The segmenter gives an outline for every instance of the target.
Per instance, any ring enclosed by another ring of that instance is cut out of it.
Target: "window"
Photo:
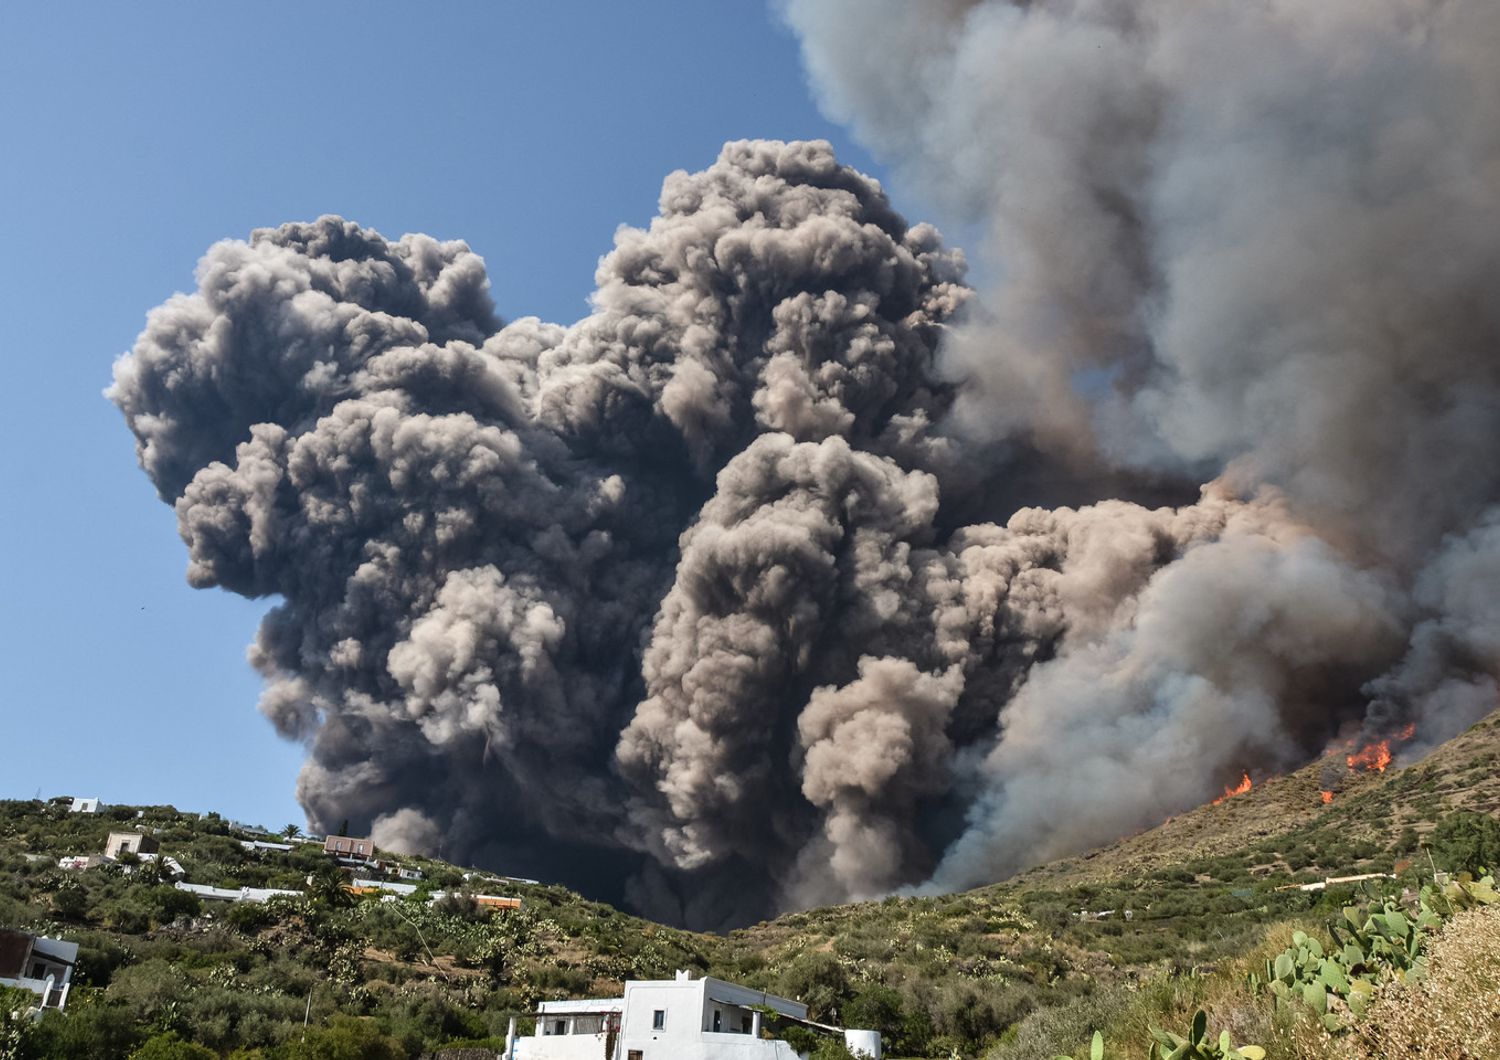
[[[566,1028],[566,1021],[559,1019],[554,1022],[554,1026],[553,1035],[564,1035],[567,1033]]]
[[[643,1050],[629,1050],[627,1053],[627,1060],[643,1060]]]
[[[753,1027],[753,1017],[749,1014],[744,1014],[741,1018],[742,1033],[751,1035]]]
[[[654,1010],[653,1017],[652,1026],[654,1030],[662,1030],[665,1026],[666,1010]]]
[[[722,1011],[716,1008],[713,1013],[712,1028],[713,1032],[721,1032],[722,1028]]]

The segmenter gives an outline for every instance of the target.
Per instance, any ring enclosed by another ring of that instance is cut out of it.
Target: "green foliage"
[[[254,935],[277,920],[276,914],[267,904],[246,902],[232,904],[225,915],[227,922],[243,933]]]
[[[809,1054],[809,1060],[856,1060],[841,1039],[826,1037],[820,1040]]]
[[[1460,810],[1446,815],[1438,824],[1431,836],[1430,847],[1436,860],[1450,871],[1478,874],[1486,869],[1500,870],[1500,820],[1489,814]]]
[[[1216,1038],[1207,1032],[1207,1014],[1200,1008],[1193,1017],[1187,1035],[1180,1035],[1154,1027],[1150,1027],[1151,1039],[1148,1043],[1148,1060],[1264,1060],[1265,1050],[1257,1045],[1234,1045],[1229,1030],[1222,1031]],[[1106,1060],[1106,1044],[1102,1032],[1095,1030],[1088,1054],[1089,1060]],[[1071,1056],[1059,1055],[1053,1060],[1075,1060]]]
[[[1208,1034],[1206,1013],[1200,1009],[1195,1013],[1188,1034],[1183,1036],[1152,1027],[1148,1051],[1148,1060],[1264,1060],[1265,1050],[1257,1045],[1233,1045],[1229,1030],[1222,1031],[1216,1039]]]
[[[1347,1029],[1346,1013],[1358,1019],[1373,1000],[1376,985],[1390,977],[1404,981],[1420,977],[1425,967],[1424,949],[1431,932],[1441,924],[1438,914],[1425,904],[1411,916],[1393,898],[1343,908],[1342,923],[1328,924],[1332,945],[1326,949],[1319,940],[1301,931],[1294,932],[1291,946],[1266,963],[1264,984],[1279,1003],[1299,1001],[1312,1009],[1330,1032]],[[1253,990],[1262,985],[1257,976],[1250,982]],[[1336,997],[1343,1007],[1329,1004]]]
[[[86,1057],[90,1060],[125,1060],[143,1038],[142,1029],[125,1007],[95,1001],[91,1003],[75,994],[70,999],[67,1013],[48,1010],[36,1024],[31,1056],[39,1060],[71,1060]]]
[[[0,986],[0,1058],[8,1060],[30,1056],[35,1038],[32,1014],[39,999],[29,991]]]
[[[1489,875],[1477,880],[1466,873],[1462,873],[1439,888],[1431,886],[1423,888],[1422,897],[1424,908],[1443,909],[1450,913],[1482,906],[1492,906],[1500,904],[1500,892],[1496,889],[1494,877]]]
[[[779,992],[786,996],[799,998],[807,1005],[814,1018],[833,1020],[841,1018],[839,1011],[841,1000],[851,992],[847,969],[833,953],[818,951],[798,956],[787,965],[779,981]]]
[[[130,1054],[130,1060],[217,1060],[216,1054],[210,1049],[198,1044],[184,1040],[174,1031],[169,1030],[155,1035]]]
[[[399,1041],[384,1034],[373,1021],[347,1016],[336,1016],[326,1027],[310,1029],[304,1041],[291,1042],[272,1052],[275,1060],[406,1060],[406,1053]]]
[[[1096,1030],[1093,1035],[1088,1056],[1090,1060],[1104,1060],[1105,1052],[1105,1044],[1102,1032]],[[1053,1060],[1074,1060],[1074,1058],[1066,1055],[1059,1055]]]
[[[1491,877],[1475,881],[1465,873],[1442,888],[1424,886],[1417,910],[1408,912],[1394,897],[1343,907],[1341,921],[1328,924],[1332,945],[1326,949],[1319,940],[1297,930],[1291,946],[1266,963],[1264,976],[1250,976],[1252,993],[1267,988],[1279,1004],[1298,1001],[1311,1009],[1330,1032],[1347,1031],[1350,1018],[1359,1019],[1373,1002],[1377,986],[1388,980],[1407,982],[1423,977],[1426,967],[1425,951],[1444,914],[1480,905],[1500,905],[1500,896]]]
[[[346,887],[346,881],[342,872],[330,862],[326,862],[309,875],[307,885],[307,898],[310,904],[319,909],[326,910],[334,910],[347,908],[355,904],[356,898]]]
[[[61,919],[75,921],[82,920],[89,908],[88,896],[83,887],[73,880],[66,880],[53,893],[51,902],[54,913]]]

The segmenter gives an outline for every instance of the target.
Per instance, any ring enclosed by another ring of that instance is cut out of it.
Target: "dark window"
[[[656,1030],[664,1029],[665,1024],[666,1010],[654,1010],[652,1027]]]
[[[629,1050],[627,1053],[627,1060],[643,1060],[643,1050]]]
[[[716,1008],[713,1013],[712,1028],[713,1032],[720,1032],[722,1029],[722,1011]]]
[[[748,1014],[744,1014],[741,1019],[742,1029],[742,1033],[748,1034],[752,1033],[753,1025],[753,1017]]]
[[[554,1026],[553,1035],[562,1035],[566,1034],[566,1024],[564,1020],[558,1020],[554,1022]]]

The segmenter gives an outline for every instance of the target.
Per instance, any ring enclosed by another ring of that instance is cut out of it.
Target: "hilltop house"
[[[108,835],[104,852],[106,858],[119,859],[123,853],[138,855],[158,853],[160,845],[158,840],[144,833],[143,832],[112,832]]]
[[[365,838],[355,838],[343,836],[327,836],[324,842],[324,852],[339,860],[360,863],[369,863],[375,859],[375,848],[372,840]]]
[[[82,798],[76,797],[71,799],[70,808],[71,813],[96,814],[100,811],[101,805],[99,798]]]
[[[78,954],[78,944],[29,934],[17,931],[0,929],[0,985],[28,990],[40,997],[42,1007],[61,1010],[65,1007]]]
[[[878,1032],[837,1028],[808,1021],[805,1004],[713,978],[691,979],[686,971],[679,971],[673,980],[627,981],[622,998],[543,1002],[536,1014],[536,1034],[516,1037],[514,1018],[507,1036],[505,1060],[797,1060],[799,1055],[787,1041],[773,1037],[778,1029],[793,1025],[841,1038],[854,1055],[881,1060],[881,1042]]]

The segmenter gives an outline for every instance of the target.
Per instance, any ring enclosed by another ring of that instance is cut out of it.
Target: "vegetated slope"
[[[822,989],[856,1004],[888,987],[901,997],[904,1017],[934,1020],[927,1056],[956,1043],[961,1051],[1002,1037],[1013,1044],[1004,1056],[1050,1056],[1083,1040],[1085,1031],[1132,1012],[1144,1037],[1141,997],[1161,997],[1151,1003],[1165,1016],[1197,997],[1216,976],[1236,980],[1289,938],[1293,924],[1313,932],[1365,890],[1414,891],[1445,859],[1422,849],[1433,828],[1457,809],[1494,814],[1500,804],[1500,714],[1495,714],[1408,768],[1369,772],[1326,759],[1083,856],[1046,865],[994,886],[955,896],[897,899],[790,914],[734,935],[735,946],[775,967],[821,966]],[[1389,873],[1398,878],[1302,890],[1297,885],[1368,873]],[[989,1040],[979,1030],[1003,1027]]]
[[[1181,814],[1152,829],[1122,839],[1081,856],[1053,862],[1018,876],[1011,885],[1026,888],[1129,878],[1189,862],[1261,852],[1263,874],[1324,869],[1331,876],[1368,871],[1372,857],[1414,854],[1422,839],[1449,810],[1464,808],[1492,814],[1500,811],[1500,714],[1496,712],[1405,769],[1392,765],[1383,772],[1349,766],[1341,754],[1330,755],[1286,776],[1274,777],[1243,794]],[[1325,804],[1322,793],[1328,791],[1333,799]]]
[[[118,808],[93,818],[40,802],[0,802],[0,923],[72,938],[83,944],[79,983],[66,1018],[45,1020],[37,1056],[125,1057],[151,1035],[171,1031],[223,1055],[244,1048],[268,1058],[303,1057],[300,1031],[310,996],[313,1035],[368,1035],[367,1055],[416,1056],[454,1041],[497,1038],[510,1013],[528,1011],[542,998],[613,993],[624,979],[668,976],[676,967],[720,976],[805,999],[818,1017],[883,1031],[889,1056],[1045,1056],[1077,1046],[1091,1026],[1135,1026],[1152,1013],[1174,1019],[1218,988],[1240,1005],[1237,983],[1295,924],[1313,930],[1357,892],[1353,884],[1307,893],[1287,885],[1367,872],[1399,872],[1393,887],[1412,886],[1430,865],[1419,844],[1436,823],[1458,807],[1493,812],[1500,803],[1500,716],[1492,717],[1410,768],[1366,775],[1321,762],[1082,857],[1042,867],[1011,881],[957,895],[896,898],[789,914],[724,937],[676,930],[633,917],[558,887],[494,879],[431,859],[403,858],[454,897],[429,905],[424,893],[396,902],[364,898],[349,905],[306,881],[326,871],[327,860],[316,845],[260,854],[244,849],[225,821],[160,807]],[[259,906],[209,907],[140,871],[58,869],[58,856],[102,851],[108,830],[148,827],[196,883],[309,890],[309,896]],[[471,901],[475,893],[515,894],[525,902],[520,912],[486,912]],[[1248,1011],[1287,1044],[1293,1038],[1248,1000]]]

